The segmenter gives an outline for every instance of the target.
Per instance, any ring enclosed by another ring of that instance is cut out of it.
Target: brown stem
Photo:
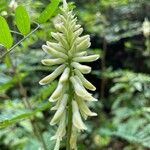
[[[103,54],[101,60],[101,65],[102,71],[103,73],[106,69],[106,60],[107,46],[107,42],[104,36],[103,43]],[[104,99],[105,95],[105,89],[106,81],[105,77],[102,77],[101,83],[101,87],[100,90],[101,88],[100,92],[101,98]]]

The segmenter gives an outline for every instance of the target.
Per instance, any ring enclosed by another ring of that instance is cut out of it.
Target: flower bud
[[[44,59],[41,61],[43,65],[45,65],[49,66],[61,64],[65,62],[65,60],[61,58],[58,58],[54,59]]]
[[[66,112],[65,110],[60,120],[58,128],[55,135],[52,137],[51,136],[51,140],[54,140],[58,138],[61,140],[62,140],[62,137],[65,136],[66,130]]]
[[[76,99],[80,110],[82,113],[83,114],[85,114],[85,116],[97,116],[97,114],[91,111],[88,107],[84,100],[78,98]],[[85,117],[85,119],[86,119],[86,118]]]
[[[74,38],[76,38],[82,34],[83,30],[83,28],[79,28],[79,29],[75,31],[74,36]]]
[[[87,130],[87,128],[83,122],[80,115],[78,106],[77,102],[73,100],[72,102],[73,114],[73,125],[80,130]]]
[[[72,76],[70,79],[72,83],[76,94],[86,100],[93,101],[95,101],[95,98],[92,97],[91,94],[86,91],[86,90],[76,78]]]
[[[91,72],[91,67],[84,65],[79,64],[81,63],[73,62],[71,65],[76,69],[80,70],[80,72],[84,73],[82,74],[87,74]]]
[[[77,150],[77,141],[78,131],[76,127],[74,126],[72,126],[72,131],[70,141],[71,149]]]
[[[93,55],[89,56],[85,56],[77,57],[73,58],[73,61],[78,62],[91,62],[96,61],[99,57],[99,55]]]
[[[57,58],[61,57],[60,58],[66,59],[69,57],[67,55],[61,52],[59,52],[52,48],[46,45],[43,45],[42,48],[46,53],[50,54],[55,57]]]
[[[59,150],[60,146],[60,140],[61,139],[57,138],[56,143],[54,149],[55,150]]]
[[[62,75],[61,76],[59,81],[61,82],[59,83],[63,83],[67,81],[69,77],[70,69],[67,67],[64,71]]]
[[[95,91],[96,89],[96,87],[89,82],[82,74],[79,70],[76,69],[74,70],[76,74],[80,79],[85,87],[90,90]]]
[[[61,48],[60,44],[52,42],[47,41],[46,44],[50,47],[51,47],[57,51],[59,52],[66,53],[66,51],[62,46]]]
[[[60,36],[64,36],[63,35],[62,33],[58,33],[57,31],[57,33],[51,32],[51,36],[58,41],[60,41]]]
[[[49,83],[56,79],[63,71],[65,69],[65,65],[64,64],[60,66],[53,72],[52,73],[41,80],[40,80],[39,84],[44,85]]]
[[[82,51],[90,47],[91,43],[90,44],[90,39],[87,39],[83,41],[78,45],[77,44],[77,49],[78,51]]]
[[[77,44],[79,44],[83,41],[88,40],[86,41],[90,41],[90,36],[88,35],[84,35],[86,36],[78,37],[77,40]]]
[[[57,110],[59,107],[60,103],[62,99],[62,96],[60,96],[57,100],[56,104],[54,104],[56,105],[52,107],[51,110]],[[50,102],[51,102],[51,101],[50,100]]]
[[[61,95],[62,90],[63,88],[63,84],[59,83],[57,87],[49,99],[50,102],[54,102],[57,101],[58,97],[62,96]]]
[[[66,93],[63,97],[61,103],[60,101],[60,105],[53,118],[50,123],[52,125],[56,125],[54,124],[58,123],[61,118],[62,115],[65,110],[67,103],[68,99],[68,95]]]
[[[77,52],[75,55],[75,57],[77,57],[86,56],[87,54],[87,52],[85,51],[81,52]]]

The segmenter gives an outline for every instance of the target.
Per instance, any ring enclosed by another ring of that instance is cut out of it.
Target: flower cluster
[[[83,74],[87,74],[91,72],[91,67],[79,63],[89,62],[96,61],[99,57],[99,55],[87,55],[86,49],[90,47],[90,39],[89,35],[81,36],[83,29],[77,22],[77,18],[73,14],[68,8],[61,8],[61,14],[58,15],[56,23],[54,24],[56,29],[59,32],[53,33],[52,31],[51,35],[55,40],[55,42],[51,42],[47,41],[46,45],[43,45],[42,48],[46,53],[50,55],[50,59],[46,59],[42,60],[42,64],[49,66],[56,65],[60,65],[51,74],[42,79],[39,83],[43,85],[47,84],[55,80],[59,75],[60,77],[57,87],[49,99],[50,102],[56,103],[56,105],[50,109],[57,111],[56,112],[50,123],[52,125],[59,125],[55,135],[51,138],[56,140],[55,150],[59,150],[61,139],[66,135],[66,131],[68,120],[68,103],[71,102],[72,114],[72,131],[70,141],[71,149],[77,149],[76,143],[77,139],[78,132],[82,130],[86,130],[87,128],[81,118],[87,119],[88,116],[96,116],[97,114],[93,112],[89,109],[87,105],[87,101],[97,101],[86,89],[93,91],[96,89],[84,76]],[[74,91],[70,93],[70,88]],[[72,95],[70,98],[70,94]]]

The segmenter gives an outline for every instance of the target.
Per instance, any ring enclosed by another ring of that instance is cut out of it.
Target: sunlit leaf
[[[50,103],[48,102],[43,104],[41,105],[43,106],[40,106],[37,108],[33,110],[28,109],[14,110],[14,112],[7,114],[5,113],[6,114],[1,114],[0,117],[0,128],[3,128],[16,123],[22,120],[30,117],[36,115],[36,113],[41,112],[49,108],[50,108]]]
[[[3,74],[0,74],[0,93],[4,93],[9,89],[14,86],[15,86],[15,85],[18,81],[18,80],[22,81],[27,75],[27,73],[20,73],[18,78],[18,75],[16,75],[12,78],[7,76]],[[2,81],[6,78],[9,79],[5,82]]]
[[[1,44],[8,49],[12,46],[13,42],[13,39],[11,34],[10,31],[9,27],[5,19],[1,16],[0,17],[0,44]]]
[[[29,16],[25,8],[26,7],[20,6],[18,6],[15,11],[15,19],[18,30],[24,35],[27,35],[30,31],[31,25]]]
[[[7,1],[5,0],[0,0],[0,12],[5,10],[7,5]]]
[[[50,4],[48,5],[47,6],[44,11],[43,11],[39,17],[38,21],[41,23],[44,23],[45,22],[52,17],[52,16],[58,7],[58,6],[60,2],[60,0],[52,0]]]

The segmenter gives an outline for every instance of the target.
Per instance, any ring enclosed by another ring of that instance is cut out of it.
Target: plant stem
[[[66,150],[71,150],[70,145],[70,141],[72,130],[72,105],[73,91],[71,82],[69,81],[68,85],[69,83],[68,87],[69,85],[69,91],[68,89],[69,94],[68,109],[68,119],[67,134],[67,139],[66,146]],[[69,79],[72,75],[72,69],[71,64],[69,68],[70,68],[70,76]]]
[[[0,58],[1,59],[11,52],[13,50],[20,44],[22,43],[20,42],[23,42],[25,40],[36,31],[40,28],[40,25],[38,23],[34,22],[35,25],[36,23],[36,28],[33,30],[28,34],[24,37],[18,42],[8,50],[6,50],[8,51],[4,53]],[[14,33],[17,33],[18,35],[18,33],[14,31]]]
[[[68,109],[68,124],[67,137],[67,146],[66,150],[70,150],[70,141],[72,129],[72,89],[70,81],[69,83],[69,91],[70,97],[69,95]]]
[[[101,61],[101,65],[102,71],[103,73],[106,69],[106,59],[107,47],[107,43],[105,38],[104,36],[103,43],[103,53]],[[101,81],[101,89],[100,94],[102,99],[104,99],[105,95],[105,88],[106,80],[104,76]]]

